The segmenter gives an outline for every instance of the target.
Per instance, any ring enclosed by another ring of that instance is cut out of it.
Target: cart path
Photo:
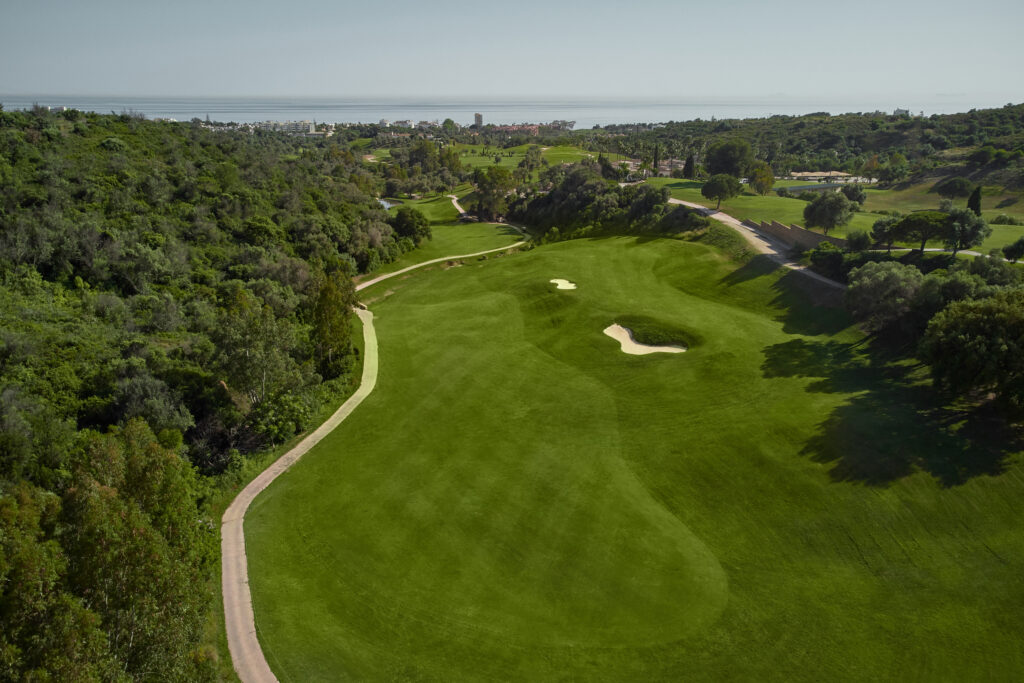
[[[359,387],[338,409],[334,414],[293,448],[279,458],[241,490],[222,516],[221,538],[222,592],[228,644],[234,668],[242,683],[277,683],[259,644],[248,578],[243,524],[245,515],[252,501],[279,476],[347,418],[375,388],[379,368],[378,347],[371,311],[356,308],[355,312],[362,322],[364,341],[363,366]],[[445,261],[469,258],[516,248],[525,244],[525,240],[504,247],[463,255],[449,256],[420,263],[356,285],[357,292],[384,280],[401,275],[409,271]]]
[[[695,209],[705,216],[718,221],[736,230],[750,245],[753,249],[759,253],[767,255],[782,266],[802,273],[818,281],[835,288],[843,289],[847,286],[812,271],[805,266],[787,257],[789,247],[781,242],[748,227],[737,219],[718,210],[709,208],[702,205],[673,198],[669,198],[668,203],[681,205]]]

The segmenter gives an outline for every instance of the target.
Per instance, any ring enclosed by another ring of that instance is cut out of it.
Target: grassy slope
[[[926,209],[936,209],[941,199],[937,194],[929,191],[935,182],[930,181],[898,190],[890,189],[867,189],[868,198],[865,204],[866,210],[890,210],[894,209],[904,212]],[[1024,218],[1024,202],[1020,202],[1020,194],[1008,193],[992,187],[983,189],[982,200],[982,215],[988,222],[1003,213],[1020,218]],[[1024,236],[1024,226],[992,225],[993,231],[991,235],[978,250],[985,252],[993,248],[1005,246]],[[955,201],[956,206],[966,206],[966,200],[961,198]]]
[[[803,225],[803,210],[806,204],[803,200],[779,197],[773,193],[763,197],[747,191],[742,195],[724,202],[721,207],[724,212],[741,220],[776,220],[783,223]],[[896,209],[906,212],[921,209],[937,209],[939,199],[936,195],[927,193],[928,184],[903,191],[867,189],[868,199],[864,206],[867,211]],[[653,184],[668,186],[673,197],[710,206],[714,204],[700,194],[701,182],[658,178],[647,181]],[[1024,235],[1024,226],[992,225],[993,233],[978,250],[984,253],[993,248],[1005,246]],[[829,232],[834,236],[843,237],[855,230],[870,230],[880,215],[863,212],[856,214],[849,224]],[[989,220],[1004,212],[1012,213],[1013,207],[988,211],[987,206],[996,202],[996,198],[983,197],[984,217]],[[932,241],[929,246],[940,247],[942,242]]]
[[[403,255],[396,261],[385,265],[372,273],[358,277],[357,282],[423,262],[450,255],[474,253],[513,244],[522,239],[520,234],[507,226],[488,223],[460,223],[456,221],[458,214],[449,197],[440,196],[416,200],[405,200],[402,204],[420,210],[431,221],[432,239],[424,242],[416,249]],[[397,211],[397,207],[392,207],[391,212]]]
[[[761,196],[748,190],[739,196],[722,202],[721,210],[730,215],[741,220],[769,221],[775,220],[785,224],[804,224],[803,211],[807,204],[805,201],[793,198],[785,198],[772,194]],[[716,205],[701,195],[702,182],[664,178],[654,178],[646,182],[660,186],[667,186],[674,198],[710,206]],[[844,237],[852,230],[870,230],[879,216],[865,213],[857,213],[848,225],[830,231],[830,235]]]
[[[1018,454],[1000,476],[976,476],[998,468],[998,450],[980,434],[953,438],[943,416],[927,412],[908,367],[871,367],[860,355],[860,340],[836,311],[811,307],[797,289],[802,277],[757,259],[738,269],[707,246],[673,241],[620,238],[549,245],[520,255],[417,276],[386,286],[396,291],[374,306],[382,356],[379,386],[357,413],[258,499],[245,523],[257,623],[270,664],[282,680],[566,680],[970,678],[1020,678],[1024,624],[1022,468]],[[704,341],[680,356],[625,356],[600,330],[621,314],[652,315],[697,332]],[[578,291],[554,291],[552,276],[578,282]]]

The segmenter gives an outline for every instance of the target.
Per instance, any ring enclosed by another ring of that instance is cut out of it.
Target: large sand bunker
[[[635,355],[644,355],[654,353],[681,353],[686,351],[686,348],[678,346],[652,346],[639,343],[634,340],[630,330],[618,324],[613,324],[604,329],[604,334],[620,342],[621,349],[624,353]]]
[[[569,290],[573,290],[577,288],[576,284],[570,281],[563,279],[555,278],[557,279],[551,279],[550,282],[556,284],[557,289]]]

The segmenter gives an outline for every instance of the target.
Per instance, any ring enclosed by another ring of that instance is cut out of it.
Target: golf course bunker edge
[[[604,334],[619,342],[622,352],[632,355],[645,355],[655,353],[682,353],[687,350],[685,347],[673,345],[656,346],[643,344],[636,341],[630,329],[616,323],[607,327],[603,330]]]

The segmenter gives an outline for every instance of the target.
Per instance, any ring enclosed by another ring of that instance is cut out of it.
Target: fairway
[[[256,625],[267,660],[280,680],[587,681],[711,680],[1018,679],[1024,674],[1024,534],[1024,467],[1006,439],[923,410],[920,371],[906,364],[877,365],[864,354],[865,343],[840,310],[812,305],[802,277],[761,257],[737,266],[711,246],[675,240],[624,237],[564,242],[444,270],[428,270],[370,288],[381,357],[376,389],[350,418],[255,500],[244,524]],[[623,317],[661,324],[686,336],[687,353],[628,356],[602,330]],[[578,289],[558,289],[551,279],[570,280]]]

